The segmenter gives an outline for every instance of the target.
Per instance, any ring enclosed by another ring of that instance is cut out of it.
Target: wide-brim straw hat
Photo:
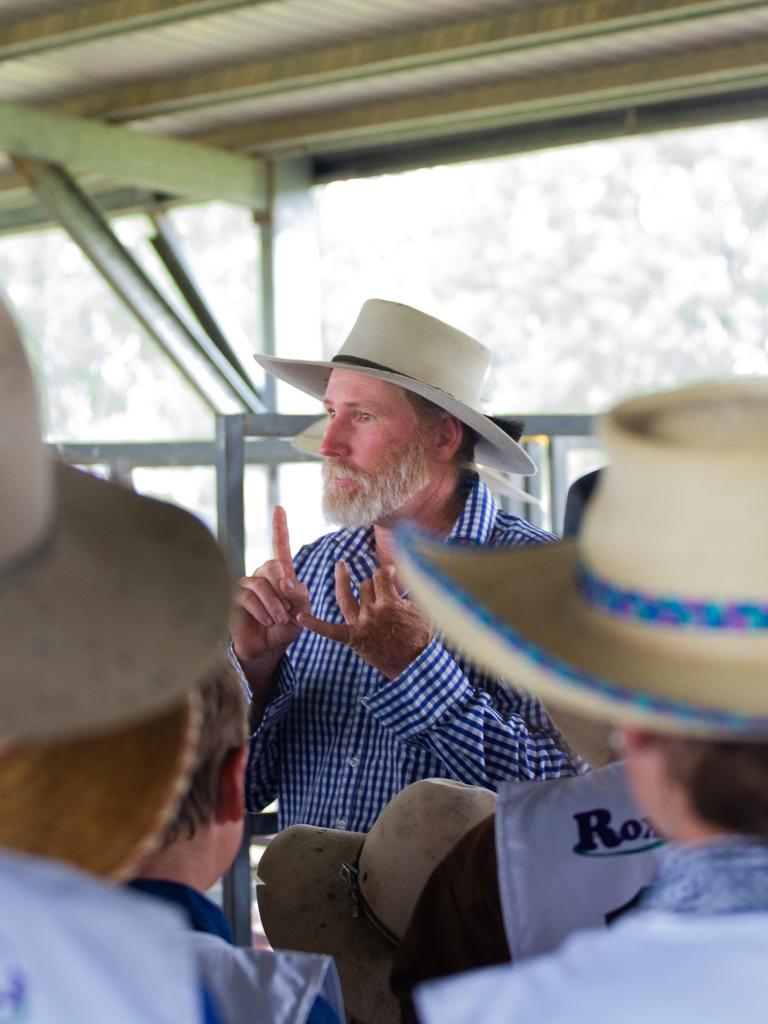
[[[199,724],[198,699],[193,692],[222,657],[230,606],[229,576],[222,553],[204,525],[179,508],[146,498],[51,460],[42,442],[33,378],[17,332],[4,307],[0,304],[0,707],[0,847],[61,860],[113,880],[125,878],[159,839],[178,804],[194,762]]]
[[[177,706],[213,665],[226,641],[231,583],[223,556],[206,527],[191,514],[175,506],[141,496],[53,460],[43,446],[32,375],[17,332],[5,309],[0,306],[0,675],[0,738],[41,740],[103,731]]]
[[[129,725],[79,739],[59,739],[0,747],[0,848],[58,860],[113,881],[122,881],[133,876],[142,859],[156,847],[175,813],[195,763],[200,720],[199,703],[194,693],[172,708]]]
[[[440,778],[411,783],[385,806],[368,834],[298,824],[282,831],[271,841],[260,863],[257,896],[262,923],[272,947],[333,955],[339,972],[346,1009],[363,1024],[394,1024],[400,1019],[399,1006],[388,986],[396,945],[404,933],[417,901],[433,870],[467,832],[495,811],[495,795],[490,791]]]
[[[263,368],[278,378],[319,399],[323,398],[331,372],[335,369],[349,370],[397,385],[434,403],[474,430],[478,436],[476,451],[478,461],[491,468],[523,475],[536,474],[535,464],[518,443],[481,408],[482,385],[490,364],[491,353],[485,346],[468,335],[410,306],[381,299],[371,299],[365,302],[351,331],[337,355],[330,361],[295,360],[257,354],[255,358]]]
[[[768,584],[768,380],[731,379],[643,397],[620,404],[603,419],[601,429],[610,462],[586,511],[578,540],[533,548],[468,551],[430,543],[407,530],[400,533],[398,563],[414,594],[449,639],[477,663],[516,686],[586,714],[684,735],[749,739],[768,736]]]
[[[477,465],[478,474],[483,481],[496,495],[527,503],[532,505],[541,506],[541,500],[523,489],[502,472]],[[327,416],[320,417],[291,439],[291,444],[297,450],[321,459],[320,451],[322,440],[328,420]]]

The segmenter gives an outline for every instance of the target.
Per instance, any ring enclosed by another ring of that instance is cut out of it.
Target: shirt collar
[[[483,546],[490,540],[498,511],[498,505],[490,490],[482,481],[477,474],[474,474],[474,482],[467,496],[463,509],[446,539],[446,543],[471,543]],[[354,529],[343,529],[338,532],[336,540],[337,560],[350,561],[361,556],[373,560],[374,538],[373,526]]]
[[[463,509],[446,539],[446,543],[472,543],[484,546],[489,542],[498,512],[498,505],[490,490],[475,473],[473,486],[469,492]]]
[[[374,541],[374,530],[373,526],[354,529],[344,528],[338,531],[335,542],[336,548],[336,559],[349,562],[362,555],[373,559]]]
[[[127,883],[129,887],[181,907],[185,911],[192,930],[216,935],[230,944],[234,944],[230,925],[221,908],[201,893],[185,884],[164,880],[136,878]]]

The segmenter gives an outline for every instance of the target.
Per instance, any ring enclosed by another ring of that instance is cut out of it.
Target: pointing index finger
[[[290,546],[290,542],[286,512],[282,506],[276,505],[273,512],[273,528],[272,537],[274,557],[283,567],[287,575],[291,578],[295,578],[294,569]]]

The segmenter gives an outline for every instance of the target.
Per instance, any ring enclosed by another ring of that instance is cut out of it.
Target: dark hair
[[[730,832],[768,839],[768,742],[748,742],[710,741],[661,737],[668,771],[672,779],[684,788],[693,810],[706,823]]]
[[[454,457],[454,462],[463,474],[475,472],[475,449],[479,436],[477,432],[460,420],[463,434],[462,441]],[[425,422],[432,422],[445,411],[432,401],[404,388],[406,397],[420,418]],[[515,441],[519,441],[522,436],[524,425],[522,421],[509,417],[488,416],[489,419]]]
[[[163,842],[166,847],[183,835],[191,839],[199,829],[213,821],[219,796],[221,771],[229,754],[244,745],[248,738],[247,704],[242,684],[229,662],[224,662],[213,677],[201,686],[202,722],[195,769],[186,794],[174,820],[166,831]]]

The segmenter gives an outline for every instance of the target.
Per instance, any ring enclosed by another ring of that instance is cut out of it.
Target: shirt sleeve
[[[246,809],[251,812],[257,812],[274,801],[278,796],[281,724],[288,714],[294,699],[296,684],[296,673],[289,653],[285,653],[278,665],[275,675],[275,685],[273,694],[266,706],[260,723],[251,736],[245,790]],[[307,577],[307,563],[312,561],[324,539],[322,537],[316,544],[303,546],[294,557],[294,566],[297,576],[312,589],[312,572]],[[250,696],[250,687],[238,662],[237,667],[247,693]],[[322,570],[325,564],[321,557],[319,570],[314,573],[322,577]],[[233,649],[229,658],[237,663]]]
[[[246,699],[249,704],[252,700],[252,688],[238,659],[234,649],[234,644],[230,642],[227,649],[227,657],[235,672],[241,684]]]
[[[284,655],[277,670],[276,691],[266,707],[261,722],[251,736],[246,776],[246,809],[251,812],[257,812],[275,800],[278,794],[278,774],[279,754],[278,743],[279,727],[288,712],[293,701],[295,677],[289,655]]]
[[[383,683],[377,692],[365,700],[368,710],[382,726],[404,741],[418,744],[437,756],[453,778],[466,783],[495,789],[499,782],[517,779],[544,779],[576,774],[583,765],[570,751],[537,699],[508,691],[491,680],[493,692],[480,685],[485,678],[473,671],[472,676],[436,638],[425,649],[394,681]]]

